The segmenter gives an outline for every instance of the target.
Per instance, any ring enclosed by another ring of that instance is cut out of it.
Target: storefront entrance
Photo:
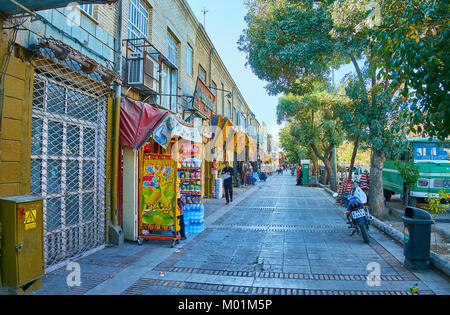
[[[85,253],[101,247],[105,244],[105,190],[106,138],[107,88],[92,80],[82,81],[72,78],[61,76],[62,72],[56,73],[55,66],[48,66],[47,61],[44,66],[36,68],[33,96],[31,154],[31,194],[42,196],[44,200],[44,250],[46,273]]]

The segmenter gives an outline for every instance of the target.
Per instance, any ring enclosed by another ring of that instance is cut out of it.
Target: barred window
[[[170,62],[177,66],[178,62],[178,48],[176,40],[172,37],[170,33],[167,33],[168,51],[168,56],[167,56]]]
[[[80,9],[90,16],[93,17],[94,11],[94,5],[92,4],[81,4],[80,7]]]
[[[177,96],[178,77],[177,70],[170,68],[165,64],[163,62],[162,68],[161,79],[161,86],[163,95],[161,101],[161,105],[175,113],[177,112]]]
[[[203,81],[202,82],[206,84],[206,72],[200,64],[199,65],[198,74],[199,78]]]
[[[187,49],[187,61],[186,59],[187,74],[192,77],[193,75],[193,50],[188,44]]]
[[[129,1],[128,38],[131,39],[143,38],[148,39],[149,19],[149,9],[142,0],[131,0]]]

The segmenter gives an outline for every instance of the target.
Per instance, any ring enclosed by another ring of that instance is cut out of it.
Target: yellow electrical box
[[[42,284],[41,279],[44,273],[43,232],[43,202],[41,197],[25,195],[27,196],[17,196],[4,198],[0,198],[0,222],[2,222],[1,249],[1,276],[3,287],[6,287],[12,294],[26,294],[40,288]]]

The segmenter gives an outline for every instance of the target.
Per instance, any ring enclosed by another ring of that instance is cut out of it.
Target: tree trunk
[[[360,140],[360,136],[358,136],[354,143],[354,146],[350,163],[350,170],[348,178],[349,181],[353,180],[352,179],[352,172],[355,162],[356,157],[359,147]]]
[[[337,192],[337,184],[335,175],[333,171],[332,162],[331,162],[328,160],[326,160],[326,162],[324,161],[326,169],[327,169],[329,175],[328,176],[330,184],[330,189],[335,192]]]
[[[326,171],[327,176],[330,180],[330,187],[333,191],[337,191],[336,177],[335,176],[333,170],[332,165],[333,164],[329,161],[332,156],[333,143],[325,150],[325,154],[323,155],[320,154],[317,148],[314,144],[310,144],[310,146],[314,152],[317,157],[324,163]]]
[[[370,174],[369,199],[369,205],[371,213],[375,216],[380,219],[386,219],[388,216],[388,212],[386,206],[385,208],[383,189],[382,174],[384,162],[385,159],[381,151],[374,149],[373,148],[372,152]]]
[[[322,178],[322,183],[323,185],[327,185],[328,183],[328,172],[327,168],[325,168],[324,175],[323,180]]]

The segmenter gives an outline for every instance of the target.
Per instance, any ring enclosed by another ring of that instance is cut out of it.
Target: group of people
[[[244,185],[253,185],[255,184],[255,180],[253,177],[253,168],[251,164],[249,162],[248,165],[244,165],[243,168],[243,178],[242,178]]]
[[[287,165],[289,166],[283,165],[279,166],[277,170],[278,175],[280,175],[287,170],[290,169],[292,175],[294,175],[296,170],[296,186],[303,185],[302,183],[303,171],[302,166],[300,163],[298,166],[292,165]]]

